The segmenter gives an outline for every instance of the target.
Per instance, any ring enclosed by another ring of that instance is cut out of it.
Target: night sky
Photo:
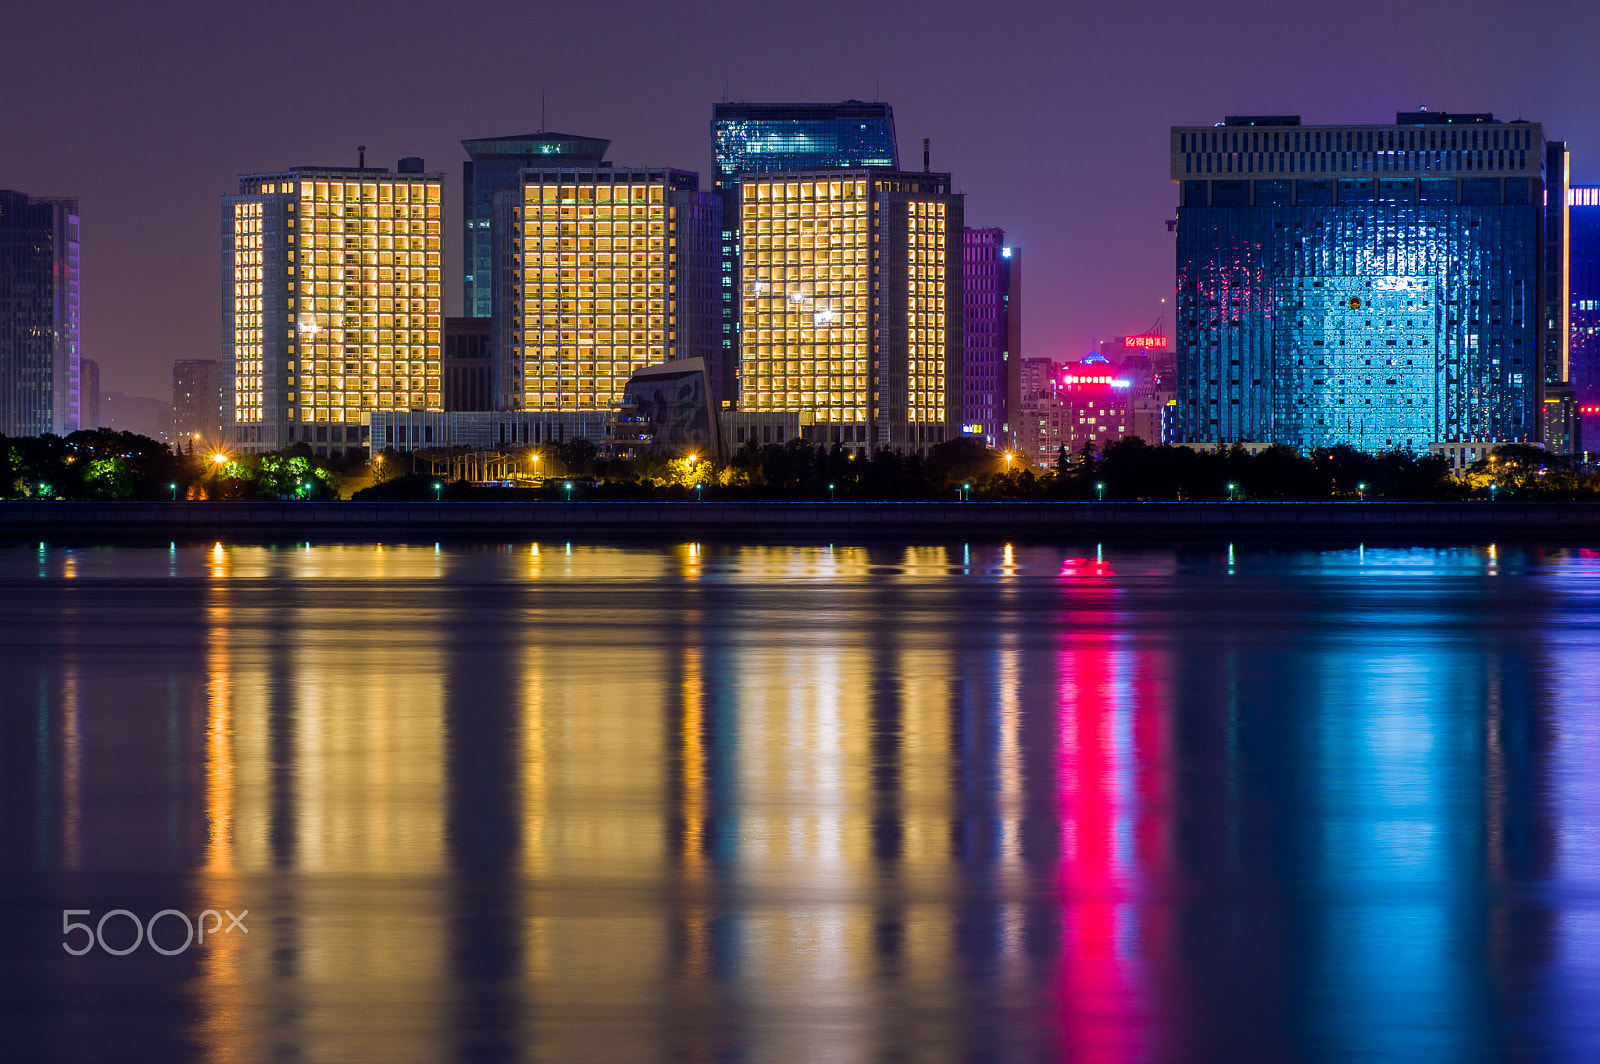
[[[1097,339],[1148,328],[1172,286],[1174,189],[1167,175],[1167,127],[1218,121],[1227,113],[1301,113],[1307,122],[1391,122],[1396,110],[1486,111],[1544,122],[1547,135],[1570,141],[1575,182],[1600,181],[1600,5],[1580,0],[1511,3],[1265,2],[954,3],[561,3],[169,3],[158,5],[57,1],[9,4],[0,41],[0,187],[80,198],[83,220],[83,354],[101,361],[103,389],[169,398],[172,359],[220,356],[220,194],[237,188],[237,173],[302,165],[355,165],[358,143],[382,167],[415,153],[446,174],[446,312],[460,311],[460,139],[536,131],[545,90],[549,130],[611,138],[614,163],[697,169],[709,188],[711,103],[724,97],[754,101],[882,99],[893,104],[904,165],[920,168],[921,138],[931,136],[934,169],[953,171],[971,226],[1004,226],[1025,252],[1025,352],[1077,357]]]

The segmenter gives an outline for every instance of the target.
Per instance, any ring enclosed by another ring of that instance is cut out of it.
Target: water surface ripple
[[[33,1061],[1452,1061],[1600,1060],[1600,553],[1501,547],[1326,550],[1263,546],[611,546],[520,542],[488,545],[0,547],[0,1058]],[[183,921],[208,910],[249,916],[182,950]],[[62,920],[96,922],[117,908],[86,955]],[[124,955],[138,917],[156,937]]]

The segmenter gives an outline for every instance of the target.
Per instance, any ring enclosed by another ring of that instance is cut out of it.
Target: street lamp
[[[436,495],[436,502],[442,501],[442,489],[443,485],[441,481],[435,481],[433,485]]]
[[[573,484],[569,479],[565,484],[566,499],[570,502],[573,488]]]
[[[210,458],[213,473],[212,482],[212,498],[215,499],[218,493],[218,483],[221,471],[229,460],[225,453],[219,451],[212,454]]]
[[[1230,501],[1235,499],[1237,488],[1237,483],[1231,482],[1227,484],[1228,496]]]
[[[1367,485],[1363,482],[1358,484],[1358,501],[1364,501],[1364,493]]]
[[[1015,457],[1013,452],[1007,450],[1003,456],[1006,463],[1007,473],[1011,472],[1012,463]]]
[[[963,483],[963,491],[964,501],[970,501],[970,490],[971,486],[970,482]]]
[[[169,488],[172,494],[172,501],[176,501],[176,493],[177,487],[176,483],[170,483]]]
[[[1095,486],[1097,493],[1097,501],[1103,501],[1103,495],[1105,486],[1103,482],[1097,482]]]
[[[1492,482],[1490,486],[1491,498],[1491,502],[1495,501],[1498,485]]]

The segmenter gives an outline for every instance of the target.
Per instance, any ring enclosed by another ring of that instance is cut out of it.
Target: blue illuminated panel
[[[1178,350],[1177,438],[1187,441],[1273,441],[1308,449],[1346,443],[1368,451],[1426,447],[1439,440],[1527,440],[1537,438],[1539,213],[1528,177],[1181,180],[1177,254]]]

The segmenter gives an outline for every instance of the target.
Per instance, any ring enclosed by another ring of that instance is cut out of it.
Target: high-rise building
[[[741,319],[740,411],[749,412],[797,412],[810,418],[818,442],[920,448],[958,435],[962,404],[962,195],[951,192],[950,175],[857,169],[743,176],[740,201]]]
[[[1042,467],[1048,467],[1057,459],[1059,450],[1064,444],[1063,430],[1067,431],[1065,407],[1058,400],[1060,365],[1050,358],[1026,358],[1020,359],[1019,448],[1025,460]]]
[[[372,409],[441,410],[441,173],[425,173],[421,158],[401,159],[397,172],[376,168],[302,168],[241,176],[239,194],[223,196],[223,445],[249,452],[273,451],[303,441],[321,455],[364,446]]]
[[[100,374],[98,362],[92,359],[82,358],[80,362],[80,429],[95,429],[103,426],[101,407],[101,393]]]
[[[493,333],[498,409],[536,411],[548,416],[534,428],[541,439],[577,434],[602,438],[606,416],[621,399],[627,381],[641,368],[681,358],[708,357],[715,344],[716,233],[720,214],[720,197],[699,190],[698,174],[670,169],[605,167],[590,169],[525,169],[514,184],[496,194]]]
[[[215,360],[176,360],[173,365],[172,396],[172,433],[175,443],[183,447],[214,448],[222,444],[221,423],[222,393],[221,364]]]
[[[715,103],[711,128],[715,158],[715,190],[723,195],[723,226],[720,232],[720,340],[712,370],[717,397],[724,402],[737,398],[741,312],[737,293],[741,292],[738,214],[740,174],[785,173],[819,169],[899,168],[899,162],[892,108],[886,103],[849,100],[837,103]]]
[[[491,231],[494,193],[513,184],[523,169],[537,167],[600,167],[610,140],[546,132],[523,135],[473,139],[460,142],[470,157],[463,165],[463,221],[464,291],[463,314],[468,317],[490,318],[493,304],[493,244]]]
[[[1576,448],[1578,410],[1570,380],[1570,227],[1568,197],[1571,157],[1565,142],[1551,141],[1546,144],[1546,186],[1543,198],[1543,325],[1541,333],[1542,391],[1541,439],[1547,451],[1557,454],[1569,454]]]
[[[175,441],[186,446],[191,443],[197,447],[216,447],[222,443],[222,366],[217,360],[176,360],[173,365],[172,404],[172,434]]]
[[[1569,373],[1578,404],[1591,419],[1600,413],[1600,186],[1582,186],[1569,189],[1570,350],[1569,355]]]
[[[1438,441],[1539,441],[1545,296],[1542,203],[1551,181],[1542,129],[1536,122],[1497,122],[1489,114],[1400,113],[1394,125],[1303,126],[1293,116],[1232,116],[1222,125],[1171,129],[1171,176],[1180,188],[1177,260],[1177,439],[1182,442],[1245,441],[1279,442],[1306,449],[1346,443],[1372,452],[1405,447],[1422,452]]]
[[[0,190],[0,434],[16,436],[65,435],[80,427],[79,213],[76,199],[32,197],[17,191]]]
[[[1012,448],[1018,445],[1016,418],[1020,394],[1021,252],[1006,243],[1004,229],[966,229],[963,235],[963,396],[962,433],[982,439],[990,447]]]

